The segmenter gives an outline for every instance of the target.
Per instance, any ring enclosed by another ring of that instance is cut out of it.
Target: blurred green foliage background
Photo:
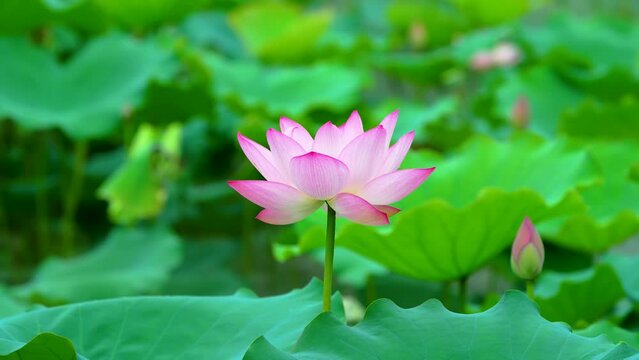
[[[264,144],[266,128],[277,127],[279,116],[288,116],[314,131],[325,121],[343,122],[356,108],[369,128],[394,109],[401,110],[396,137],[414,128],[417,138],[404,166],[439,168],[421,188],[398,205],[404,210],[384,229],[339,222],[336,261],[338,288],[352,305],[346,316],[356,322],[363,306],[382,296],[406,307],[436,296],[452,309],[459,308],[457,283],[469,286],[469,312],[489,307],[503,290],[523,286],[509,273],[509,246],[523,217],[530,215],[547,245],[546,268],[535,293],[543,316],[581,328],[603,319],[632,330],[637,324],[639,257],[633,236],[639,232],[639,3],[634,1],[438,0],[313,1],[111,0],[1,0],[0,5],[0,283],[0,316],[16,313],[37,304],[51,305],[137,294],[228,295],[245,286],[264,296],[303,286],[321,273],[323,218],[321,211],[297,225],[280,227],[263,224],[254,219],[258,209],[227,187],[226,180],[260,178],[235,143],[238,131]]]

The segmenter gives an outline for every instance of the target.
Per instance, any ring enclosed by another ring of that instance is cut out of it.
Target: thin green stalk
[[[14,258],[13,247],[11,243],[8,226],[8,222],[6,218],[6,214],[4,206],[3,199],[1,195],[1,188],[0,191],[0,252],[6,252],[8,255],[5,262],[0,263],[0,266],[8,268],[7,272],[9,275],[13,275],[13,262],[10,260]]]
[[[449,309],[453,309],[454,304],[451,301],[451,281],[445,281],[442,285],[442,298],[441,300],[445,307]]]
[[[532,280],[527,280],[526,283],[526,292],[529,299],[534,301],[534,281]]]
[[[48,161],[49,157],[48,150],[48,133],[44,132],[37,139],[39,140],[37,146],[38,150],[35,160],[35,174],[38,181],[38,187],[35,196],[35,210],[37,238],[38,259],[44,259],[48,254],[50,247],[50,231],[49,208],[49,203],[46,185],[46,181],[48,174]]]
[[[459,279],[459,312],[461,313],[465,313],[466,305],[467,305],[468,289],[468,277],[465,276]]]
[[[370,275],[368,276],[366,284],[366,304],[369,304],[376,300],[379,296],[378,295],[378,291],[377,286],[376,279],[375,275]]]
[[[326,238],[325,251],[324,274],[323,280],[324,284],[323,291],[323,312],[331,312],[331,299],[332,291],[333,263],[335,239],[335,230],[336,212],[329,206],[327,206],[327,223]]]
[[[84,140],[74,142],[74,159],[69,184],[63,198],[64,203],[62,223],[62,250],[64,254],[68,255],[74,252],[75,244],[75,218],[82,191],[84,180],[84,174],[88,151],[88,142]]]

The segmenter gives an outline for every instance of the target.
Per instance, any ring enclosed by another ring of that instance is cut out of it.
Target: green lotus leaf
[[[639,266],[639,256],[636,254],[629,254],[609,253],[602,258],[602,262],[609,265],[615,270],[627,296],[635,302],[639,302],[639,273],[636,271]]]
[[[279,296],[260,298],[244,293],[221,297],[166,296],[160,297],[134,297],[86,302],[28,312],[0,320],[0,342],[25,342],[42,332],[52,332],[72,340],[78,354],[90,359],[204,359],[241,359],[249,345],[259,336],[264,336],[278,347],[289,348],[308,323],[321,312],[322,284],[316,279],[304,288]],[[343,319],[340,296],[336,295],[333,299],[334,314]]]
[[[172,123],[163,132],[146,124],[140,127],[134,139],[126,162],[104,182],[97,192],[98,197],[109,202],[109,215],[112,221],[121,224],[131,224],[138,220],[154,218],[158,216],[164,208],[169,194],[165,184],[174,177],[179,166],[182,125],[178,123]]]
[[[387,17],[390,24],[399,31],[397,38],[405,38],[404,42],[409,42],[415,48],[434,48],[449,44],[454,37],[467,28],[467,21],[457,8],[442,3],[434,2],[418,2],[406,0],[389,1],[387,12]],[[421,40],[411,36],[411,26],[414,30],[416,26],[422,26],[426,34]]]
[[[509,290],[495,307],[481,313],[466,315],[449,312],[438,300],[430,300],[420,306],[404,310],[388,300],[378,300],[370,305],[362,322],[351,328],[329,314],[321,314],[308,325],[292,350],[287,353],[265,338],[260,338],[252,344],[245,356],[244,360],[345,359],[529,359],[547,359],[549,355],[564,359],[627,359],[639,357],[638,352],[625,344],[615,345],[603,337],[589,338],[574,334],[563,324],[549,322],[541,317],[536,307],[523,293]]]
[[[626,330],[615,325],[608,321],[599,321],[584,329],[576,331],[577,334],[588,337],[596,337],[604,334],[607,338],[615,343],[623,342],[639,350],[639,334]]]
[[[134,112],[133,117],[128,121],[158,125],[165,125],[175,122],[185,122],[197,116],[208,118],[213,118],[214,105],[209,85],[203,81],[196,81],[185,83],[179,82],[162,82],[152,81],[146,89],[143,102],[139,108]]]
[[[434,199],[403,212],[394,218],[392,229],[377,229],[355,224],[344,225],[338,235],[337,244],[350,249],[383,265],[395,272],[403,275],[425,280],[454,280],[470,274],[511,245],[518,228],[525,216],[530,216],[535,222],[572,212],[570,206],[548,207],[540,196],[529,190],[520,190],[509,193],[495,189],[486,189],[475,202],[462,208],[457,208],[440,199]]]
[[[18,341],[4,338],[0,338],[0,359],[9,360],[44,360],[48,359],[65,360],[74,360],[78,359],[72,343],[67,339],[57,335],[49,333],[40,333],[25,343]]]
[[[241,39],[250,52],[267,61],[298,61],[309,57],[315,48],[319,39],[327,30],[332,19],[332,14],[327,11],[320,11],[312,13],[304,14],[301,8],[292,4],[272,2],[268,3],[250,3],[232,10],[229,14],[229,22],[231,26]]]
[[[4,0],[0,2],[0,33],[16,35],[29,31],[47,21],[50,16],[50,12],[47,6],[40,0]]]
[[[210,2],[210,0],[192,0],[188,1],[172,0],[151,0],[139,1],[117,0],[90,0],[105,16],[130,28],[136,29],[148,27],[171,21],[179,20],[186,15],[194,11],[202,8]]]
[[[371,64],[375,69],[379,69],[401,79],[401,80],[420,85],[443,82],[450,69],[454,68],[456,64],[452,56],[452,52],[450,48],[441,48],[425,53],[406,52],[400,53],[389,53],[375,54],[371,56]]]
[[[540,308],[540,312],[544,318],[553,321],[563,321],[573,326],[582,328],[600,319],[609,312],[620,299],[624,297],[624,291],[615,271],[612,267],[606,264],[600,264],[593,268],[569,273],[561,273],[548,271],[543,273],[536,283],[534,292],[535,300]]]
[[[245,50],[240,40],[233,31],[228,23],[227,13],[221,12],[201,12],[195,13],[188,17],[180,27],[181,31],[191,43],[201,47],[211,47],[232,58],[239,58],[246,57]]]
[[[31,281],[14,289],[15,293],[21,297],[42,301],[48,304],[55,304],[113,297],[134,295],[157,292],[164,284],[172,270],[180,263],[182,256],[180,239],[168,229],[162,228],[146,229],[138,228],[115,228],[101,245],[87,253],[71,259],[52,258],[44,262],[37,270]]]
[[[536,2],[528,0],[517,0],[506,3],[499,2],[499,0],[480,0],[476,1],[468,0],[455,0],[453,1],[474,24],[481,25],[494,25],[509,21],[516,19],[532,9]]]
[[[541,56],[549,56],[558,55],[567,56],[571,59],[581,64],[585,64],[595,70],[617,67],[624,68],[633,68],[639,55],[639,48],[636,43],[628,40],[639,36],[639,26],[630,22],[591,17],[590,18],[565,14],[555,14],[543,26],[535,25],[526,25],[521,32],[522,38],[529,44],[536,55]]]
[[[24,311],[28,309],[28,306],[17,299],[13,296],[11,294],[7,289],[0,285],[0,318],[16,314]]]
[[[628,173],[628,176],[630,180],[634,181],[639,183],[639,162],[638,162],[634,164],[633,164],[630,169]]]
[[[264,67],[254,63],[246,62],[230,62],[213,55],[205,56],[205,61],[213,71],[213,90],[218,97],[237,100],[243,107],[254,109],[262,108],[274,116],[300,116],[311,110],[326,109],[338,111],[350,111],[359,99],[367,78],[362,71],[334,64],[317,64],[305,67]],[[260,86],[255,86],[255,79],[260,79]]]
[[[162,290],[162,294],[177,295],[228,295],[247,284],[234,269],[234,263],[240,255],[240,245],[238,241],[228,240],[219,240],[203,241],[198,239],[198,241],[184,241],[184,258],[181,265],[174,270]]]
[[[591,154],[601,169],[604,178],[602,183],[580,190],[581,197],[587,206],[587,212],[573,215],[569,217],[559,226],[559,230],[549,230],[550,240],[565,247],[589,253],[601,253],[612,246],[625,240],[639,231],[639,184],[628,179],[627,174],[628,170],[636,159],[639,152],[639,145],[631,142],[596,142],[588,145]]]
[[[565,113],[561,120],[559,127],[559,131],[570,136],[588,139],[617,140],[621,139],[639,141],[639,103],[632,98],[627,98],[618,103],[603,104],[598,104],[593,101],[585,102],[580,106]]]
[[[470,140],[456,152],[445,158],[430,152],[411,152],[402,166],[406,168],[424,168],[436,165],[437,169],[429,179],[410,196],[398,204],[400,208],[408,208],[429,199],[442,199],[458,208],[471,204],[486,188],[497,188],[508,192],[523,189],[529,189],[539,194],[549,206],[555,205],[561,202],[572,189],[583,187],[589,187],[598,180],[600,171],[588,152],[581,145],[562,140],[547,142],[540,138],[523,134],[502,142],[479,136]]]
[[[415,129],[415,142],[422,143],[431,143],[439,140],[435,134],[433,125],[437,122],[443,119],[449,120],[449,117],[455,112],[459,102],[453,97],[445,97],[435,102],[429,104],[401,99],[387,100],[375,109],[373,119],[383,119],[386,115],[399,108],[401,121],[398,122],[394,132],[393,140],[397,140],[401,136]]]
[[[546,137],[553,137],[556,133],[559,121],[563,113],[569,108],[577,105],[582,101],[583,95],[578,91],[563,81],[551,70],[547,67],[538,66],[515,72],[509,73],[504,82],[496,91],[496,114],[503,119],[510,120],[513,107],[519,97],[524,96],[528,100],[530,108],[529,129]]]
[[[159,73],[160,69],[167,59],[167,54],[156,46],[149,43],[143,43],[117,34],[105,36],[92,41],[84,49],[63,65],[57,62],[51,54],[30,44],[23,40],[7,38],[0,39],[0,53],[5,54],[0,71],[0,115],[12,118],[25,129],[44,129],[56,127],[60,128],[69,136],[75,139],[99,138],[109,135],[118,127],[123,109],[138,102],[140,93],[150,78]]]

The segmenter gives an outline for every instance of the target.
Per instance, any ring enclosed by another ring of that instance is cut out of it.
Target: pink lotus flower
[[[543,266],[545,253],[543,244],[539,234],[529,218],[526,216],[518,231],[512,247],[511,258],[511,266],[514,273],[519,277],[526,280],[531,280],[535,278],[541,273]]]
[[[263,222],[280,225],[293,223],[304,219],[324,204],[328,204],[337,214],[358,223],[370,225],[383,225],[389,223],[389,218],[400,210],[388,205],[400,200],[412,192],[433,172],[435,168],[398,170],[415,136],[412,131],[402,136],[394,145],[389,146],[398,116],[397,110],[390,114],[376,127],[364,133],[359,112],[354,111],[346,123],[339,127],[329,122],[321,126],[313,139],[304,127],[294,121],[284,117],[280,119],[281,132],[270,128],[266,135],[270,150],[238,133],[238,141],[246,156],[266,180],[246,180],[228,181],[229,185],[248,200],[264,208],[256,217]]]

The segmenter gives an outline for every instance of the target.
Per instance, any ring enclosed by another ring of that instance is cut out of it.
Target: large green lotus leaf
[[[49,333],[42,333],[37,335],[32,339],[25,343],[20,341],[0,337],[0,359],[7,360],[45,360],[49,359],[54,360],[74,360],[78,359],[72,343],[67,339],[57,335]]]
[[[634,68],[639,57],[639,46],[636,42],[627,40],[637,38],[639,34],[639,26],[629,21],[625,22],[618,20],[606,20],[565,14],[552,16],[549,21],[542,26],[534,25],[525,25],[520,34],[525,41],[529,43],[536,55],[541,56],[564,53],[580,63],[585,64],[594,69],[615,67],[626,68]]]
[[[0,40],[0,53],[4,54],[0,71],[0,116],[11,117],[23,127],[29,129],[42,129],[58,127],[71,137],[77,139],[98,138],[111,134],[118,126],[123,108],[137,103],[141,91],[149,79],[158,72],[167,59],[167,54],[154,45],[133,40],[121,35],[107,35],[93,41],[67,63],[59,64],[52,55],[22,40],[5,38]]]
[[[443,82],[450,69],[455,67],[456,64],[452,56],[452,52],[450,48],[440,48],[435,50],[424,53],[409,52],[397,53],[384,53],[371,55],[371,64],[372,66],[397,77],[404,81],[417,84],[421,87],[424,84],[431,84]]]
[[[639,102],[631,98],[627,98],[618,103],[598,104],[593,101],[584,102],[582,105],[565,113],[559,125],[559,131],[570,136],[588,139],[616,140],[621,139],[639,141]]]
[[[499,117],[510,120],[513,107],[520,96],[525,96],[529,103],[530,109],[529,128],[536,133],[552,138],[556,133],[559,120],[565,110],[581,102],[583,95],[560,79],[553,71],[546,67],[538,66],[519,71],[509,73],[504,82],[496,91],[496,112]]]
[[[200,47],[211,47],[232,58],[240,58],[246,56],[244,46],[233,31],[228,23],[227,14],[220,11],[218,12],[198,12],[188,17],[180,27],[181,32],[185,35],[189,42]]]
[[[246,284],[234,268],[235,263],[240,255],[240,242],[231,240],[201,240],[195,241],[184,241],[184,258],[181,265],[172,273],[162,290],[162,294],[177,295],[229,295]]]
[[[608,321],[599,321],[584,329],[576,331],[577,334],[588,337],[596,337],[604,334],[607,338],[615,343],[623,342],[632,346],[636,349],[639,349],[639,334],[626,330],[615,325]]]
[[[406,168],[422,168],[436,166],[437,170],[431,175],[429,179],[410,196],[399,203],[399,207],[408,208],[427,199],[442,198],[455,207],[462,207],[472,203],[486,188],[497,188],[507,191],[515,191],[521,189],[530,189],[539,194],[548,205],[555,205],[561,202],[571,190],[583,186],[588,186],[598,180],[599,170],[587,151],[582,146],[564,140],[548,142],[540,138],[523,134],[503,142],[479,136],[466,143],[459,151],[445,158],[429,152],[410,152],[402,166]]]
[[[377,119],[378,122],[394,110],[400,109],[400,115],[401,121],[398,122],[393,135],[393,140],[397,140],[401,136],[415,129],[415,141],[419,143],[433,142],[437,140],[430,126],[432,124],[442,119],[446,119],[455,112],[459,102],[453,97],[445,97],[435,102],[430,103],[426,102],[409,101],[404,99],[398,99],[386,100],[375,109],[373,119]]]
[[[404,212],[393,219],[394,225],[390,232],[354,224],[344,226],[338,237],[338,245],[346,247],[379,263],[400,274],[424,280],[454,280],[472,273],[510,245],[523,218],[528,215],[536,221],[542,221],[571,211],[572,207],[562,205],[553,209],[548,207],[540,196],[529,190],[521,190],[510,193],[495,189],[487,189],[474,203],[462,208],[456,208],[441,199],[432,200]]]
[[[16,314],[24,311],[28,309],[28,306],[20,301],[10,294],[11,293],[0,284],[0,318]]]
[[[432,2],[418,2],[407,0],[394,0],[389,3],[387,11],[388,22],[395,28],[399,30],[398,39],[405,38],[404,42],[409,42],[415,48],[433,48],[448,45],[454,37],[467,28],[467,21],[459,11],[455,8],[446,3]],[[421,40],[411,35],[411,27],[422,26],[426,35]]]
[[[608,253],[602,258],[602,262],[611,266],[615,271],[622,284],[626,294],[629,298],[635,302],[639,302],[639,272],[636,270],[639,269],[639,256],[636,254],[627,255],[629,254]]]
[[[222,297],[189,297],[183,296],[161,297],[136,297],[95,301],[33,311],[0,320],[0,341],[27,341],[40,332],[52,332],[70,339],[74,344],[78,353],[90,359],[140,360],[145,359],[240,359],[251,343],[259,336],[264,336],[279,347],[289,348],[308,323],[321,312],[322,284],[315,280],[304,288],[274,297],[260,298],[243,293]],[[343,315],[340,297],[336,295],[333,299],[334,312],[342,319]]]
[[[461,208],[457,208],[440,199],[431,200],[419,206],[407,210],[394,217],[392,229],[378,229],[355,224],[349,224],[342,227],[337,239],[337,244],[348,248],[385,266],[396,273],[424,280],[454,280],[470,274],[482,266],[499,253],[510,246],[521,222],[528,215],[536,222],[571,212],[574,208],[562,204],[553,208],[548,207],[540,196],[529,190],[520,190],[508,193],[495,189],[486,189],[474,203]],[[302,242],[301,247],[311,247]]]
[[[112,221],[121,224],[130,224],[140,220],[153,218],[158,216],[164,208],[169,194],[165,183],[174,176],[180,161],[180,150],[182,126],[178,123],[173,123],[163,131],[144,124],[138,129],[126,162],[104,182],[97,192],[98,197],[109,202],[109,215]]]
[[[574,334],[563,324],[550,322],[541,317],[536,307],[523,293],[509,290],[497,305],[485,312],[467,315],[449,312],[438,300],[430,300],[420,306],[404,310],[388,300],[379,300],[370,305],[362,322],[351,328],[328,314],[321,314],[309,324],[290,353],[278,349],[277,344],[273,344],[264,338],[260,338],[252,344],[245,356],[244,360],[345,359],[434,359],[472,359],[476,360],[503,359],[546,359],[550,356],[561,359],[638,359],[637,351],[624,344],[614,345],[603,337],[589,338]]]
[[[308,58],[316,46],[318,41],[328,28],[332,19],[331,13],[326,11],[304,14],[301,8],[292,4],[268,2],[266,3],[249,3],[233,10],[229,15],[229,23],[242,40],[245,45],[250,52],[265,60],[274,61],[295,61]]]
[[[213,118],[214,107],[213,100],[209,85],[203,81],[181,82],[159,82],[155,81],[150,83],[146,90],[143,102],[139,108],[134,113],[132,118],[127,120],[139,123],[158,124],[169,124],[176,121],[184,122],[198,116],[206,118]]]
[[[178,20],[184,16],[207,5],[211,0],[191,0],[187,1],[175,0],[90,0],[109,18],[128,27],[136,29],[157,25],[161,23]]]
[[[156,292],[161,289],[173,269],[177,267],[182,258],[181,240],[168,229],[162,228],[145,229],[139,228],[117,228],[111,232],[106,240],[96,248],[83,255],[69,259],[52,258],[46,261],[38,268],[32,281],[15,289],[17,295],[42,301],[49,304],[84,301],[95,299],[133,295]]]
[[[609,312],[620,299],[624,297],[624,291],[615,271],[612,267],[606,264],[600,264],[593,268],[570,273],[544,272],[535,285],[535,300],[539,306],[541,314],[547,319],[553,321],[562,321],[576,327],[584,327],[591,323],[600,319]]]
[[[29,31],[45,22],[49,19],[50,13],[46,5],[40,0],[4,0],[0,2],[0,33],[17,35]]]
[[[588,212],[572,215],[562,223],[558,231],[552,231],[551,241],[566,247],[581,251],[593,253],[601,253],[612,246],[625,240],[639,231],[639,184],[628,179],[627,173],[639,153],[639,144],[627,142],[596,142],[589,144],[588,149],[601,169],[604,178],[603,183],[580,190],[583,200],[588,207]]]
[[[219,97],[235,99],[246,108],[264,108],[271,114],[278,116],[299,116],[311,110],[322,109],[328,109],[338,111],[350,111],[359,99],[367,78],[362,71],[355,69],[333,64],[317,64],[306,67],[264,67],[255,63],[245,62],[230,62],[212,54],[204,59],[214,72],[214,91]],[[255,79],[260,79],[260,86],[255,86]]]
[[[481,25],[495,25],[504,22],[514,20],[532,9],[534,3],[540,3],[529,0],[516,0],[505,3],[495,0],[455,0],[453,1],[474,24]]]

